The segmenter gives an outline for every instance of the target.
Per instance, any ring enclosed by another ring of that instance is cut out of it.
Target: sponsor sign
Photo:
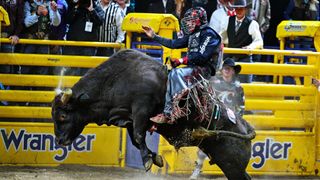
[[[85,128],[82,134],[80,134],[72,144],[66,147],[56,144],[54,135],[53,124],[41,123],[0,123],[0,163],[5,164],[47,164],[45,165],[54,164],[76,164],[120,166],[120,136],[121,138],[120,128],[103,126],[99,127],[95,125],[90,125]]]
[[[69,152],[73,151],[76,152],[91,152],[93,143],[96,137],[96,134],[89,134],[85,135],[81,134],[77,138],[71,145],[64,147],[65,146],[60,146],[56,144],[54,135],[49,133],[28,133],[26,129],[21,129],[18,131],[12,130],[8,133],[6,129],[0,128],[0,136],[5,149],[9,153],[11,148],[16,152],[20,151],[51,152],[55,152],[53,159],[58,162],[63,162],[68,156]]]
[[[306,30],[307,26],[305,24],[297,22],[293,22],[295,23],[288,23],[287,26],[286,24],[284,28],[286,32],[304,32]]]
[[[268,132],[266,131],[262,132],[257,131],[257,137],[252,142],[252,147],[251,158],[248,164],[247,171],[251,174],[268,174],[275,175],[279,174],[296,175],[309,175],[314,173],[315,155],[315,137],[313,133],[295,131],[279,132],[272,131]],[[190,173],[194,167],[194,162],[197,158],[197,147],[192,147],[190,148],[182,148],[178,151],[177,156],[172,169],[169,169],[169,173]],[[210,166],[206,159],[202,169],[203,173],[210,174],[222,174],[221,170],[216,165]]]
[[[260,169],[261,168],[265,165],[266,161],[270,159],[275,160],[287,160],[288,158],[289,150],[292,146],[292,142],[278,142],[271,138],[267,138],[263,141],[259,142],[254,142],[252,146],[252,158],[254,159],[259,159],[251,164],[252,168],[256,169]]]

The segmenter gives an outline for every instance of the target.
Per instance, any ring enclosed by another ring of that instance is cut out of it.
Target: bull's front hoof
[[[152,159],[148,159],[148,160],[144,165],[146,171],[149,171],[151,169],[153,162],[153,160]]]
[[[164,163],[163,165],[163,160],[162,156],[155,154],[154,154],[152,158],[154,164],[161,168],[162,166],[163,168]]]

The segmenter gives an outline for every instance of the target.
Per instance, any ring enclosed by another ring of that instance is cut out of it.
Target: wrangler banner
[[[310,175],[314,174],[315,164],[315,137],[313,133],[294,131],[280,132],[274,133],[266,131],[257,131],[257,137],[252,142],[252,152],[250,161],[247,168],[248,174],[264,175],[268,174],[273,175]],[[172,162],[168,173],[190,173],[195,167],[194,163],[197,159],[197,147],[188,147],[186,148],[181,148],[178,152],[174,164]],[[208,157],[202,169],[203,174],[222,174],[221,170],[215,165],[211,166],[210,167]]]
[[[0,164],[44,165],[73,164],[99,165],[110,166],[120,166],[120,147],[121,129],[113,126],[109,127],[106,126],[88,125],[84,130],[71,145],[64,147],[56,144],[55,139],[53,124],[47,123],[8,123],[0,122]]]

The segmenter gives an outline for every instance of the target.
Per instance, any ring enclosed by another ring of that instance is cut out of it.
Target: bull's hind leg
[[[142,156],[142,161],[146,171],[150,170],[151,167],[153,163],[161,167],[163,166],[163,161],[161,156],[157,155],[154,153],[147,147],[145,139],[146,137],[146,133],[149,121],[150,115],[151,113],[149,112],[151,108],[149,103],[147,106],[146,102],[153,102],[150,100],[144,100],[140,99],[138,103],[134,105],[132,109],[133,121],[133,138],[134,140],[137,144],[140,150],[141,158]]]
[[[251,155],[251,145],[250,141],[246,141],[239,139],[228,137],[223,137],[217,141],[215,140],[208,140],[204,141],[201,147],[210,157],[213,163],[217,164],[222,171],[223,171],[225,176],[230,180],[247,180],[252,178],[246,173],[246,168],[249,162]]]

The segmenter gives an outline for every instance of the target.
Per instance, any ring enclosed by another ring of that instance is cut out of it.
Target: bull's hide
[[[155,61],[150,57],[142,53],[135,50],[125,49],[127,50],[121,50],[97,67],[87,72],[72,88],[72,93],[62,93],[56,96],[53,102],[52,109],[52,115],[57,143],[61,145],[69,145],[79,135],[88,123],[94,122],[100,125],[104,124],[111,125],[111,124],[126,127],[133,143],[141,152],[142,160],[146,170],[150,169],[152,164],[163,166],[162,158],[155,153],[149,150],[145,142],[146,131],[154,125],[149,119],[159,113],[163,112],[167,78],[167,72],[165,66]],[[157,125],[157,131],[171,143],[177,147],[184,146],[197,145],[210,157],[211,161],[217,164],[229,179],[248,179],[249,177],[245,171],[247,165],[251,154],[251,144],[250,140],[244,140],[236,136],[230,137],[226,136],[214,137],[209,137],[199,140],[193,139],[191,135],[192,131],[201,125],[207,127],[208,123],[200,124],[192,119],[198,118],[196,113],[192,113],[187,117],[181,118],[173,125],[167,124]],[[224,118],[227,110],[223,109],[221,118],[216,123],[214,127],[221,130],[230,131],[240,134],[246,134],[253,130],[242,118],[238,118],[235,124]],[[190,106],[191,111],[196,107]]]

